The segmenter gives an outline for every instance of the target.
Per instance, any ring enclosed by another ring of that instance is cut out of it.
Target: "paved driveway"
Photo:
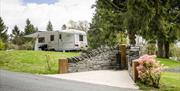
[[[130,77],[127,71],[127,70],[120,71],[106,70],[100,70],[98,71],[94,71],[82,72],[72,73],[62,74],[48,75],[44,75],[46,76],[56,78],[70,80],[76,81],[89,83],[96,84],[104,85],[109,86],[124,88],[138,89],[138,88]]]
[[[134,89],[126,88],[121,88],[108,86],[102,85],[93,84],[80,82],[75,81],[65,80],[53,78],[37,75],[28,74],[24,73],[15,72],[11,72],[3,70],[0,70],[0,91],[134,91]]]

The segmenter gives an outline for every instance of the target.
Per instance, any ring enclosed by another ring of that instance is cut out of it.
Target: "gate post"
[[[126,58],[126,46],[127,45],[124,44],[120,45],[120,52],[121,56],[120,54],[121,62],[121,68],[123,69],[127,67]]]
[[[138,61],[134,60],[132,62],[132,76],[134,81],[136,82],[138,78],[138,72],[136,68],[139,64]]]
[[[67,73],[68,71],[68,60],[66,59],[59,59],[58,68],[58,73],[63,74],[63,73]]]

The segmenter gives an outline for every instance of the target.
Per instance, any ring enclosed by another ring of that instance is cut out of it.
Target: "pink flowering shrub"
[[[159,83],[161,75],[161,73],[163,65],[162,65],[158,62],[157,62],[155,58],[157,56],[153,55],[144,55],[142,56],[138,59],[135,60],[138,61],[139,64],[136,68],[138,72],[138,77],[141,81],[142,82],[147,85],[149,85],[157,88],[159,87]]]

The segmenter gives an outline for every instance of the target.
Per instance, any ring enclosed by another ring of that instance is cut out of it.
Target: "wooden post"
[[[137,81],[138,77],[138,72],[136,68],[138,65],[138,61],[133,60],[132,67],[132,75],[135,82]]]
[[[59,59],[59,69],[58,67],[59,71],[60,75],[61,74],[69,72],[68,71],[68,60],[66,59]]]
[[[127,67],[126,60],[126,45],[120,45],[120,52],[121,64],[121,68],[123,69]]]

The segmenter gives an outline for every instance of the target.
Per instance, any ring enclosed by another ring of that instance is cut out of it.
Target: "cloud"
[[[12,28],[13,30],[14,25],[18,25],[18,26],[23,32],[24,28],[26,19],[29,18],[34,26],[36,26],[42,31],[46,30],[46,26],[48,21],[50,20],[52,22],[54,30],[60,30],[62,25],[67,23],[70,20],[78,21],[79,20],[86,20],[90,22],[94,12],[94,9],[91,9],[91,5],[95,3],[95,0],[60,0],[57,2],[53,4],[45,4],[29,3],[25,4],[21,1],[23,0],[1,0],[0,3],[0,15],[3,19],[5,24],[9,27],[8,32],[9,33],[11,33]]]

